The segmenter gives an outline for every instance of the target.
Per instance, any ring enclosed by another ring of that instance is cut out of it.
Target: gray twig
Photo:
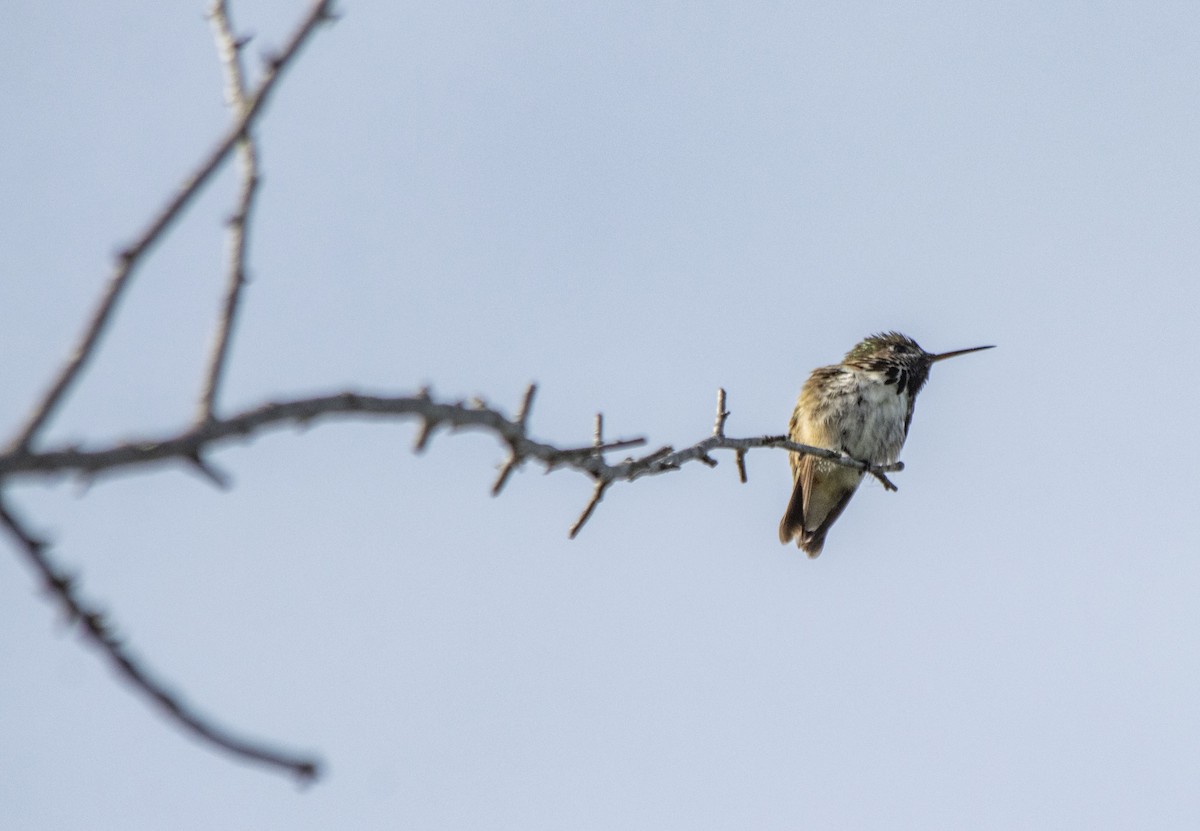
[[[222,308],[215,331],[197,414],[198,421],[206,421],[213,417],[216,398],[228,359],[229,349],[243,287],[247,281],[247,253],[250,220],[260,180],[258,169],[258,148],[252,129],[248,125],[236,143],[241,179],[236,209],[228,220],[229,236],[229,257],[228,274]],[[225,0],[215,0],[209,13],[219,55],[226,77],[226,100],[236,119],[244,118],[253,100],[248,93],[241,51],[248,40],[235,35]]]

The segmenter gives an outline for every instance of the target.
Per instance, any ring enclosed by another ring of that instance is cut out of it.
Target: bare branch
[[[227,283],[220,317],[216,327],[197,415],[199,421],[212,419],[217,394],[228,358],[229,348],[243,287],[247,281],[246,268],[250,220],[259,183],[257,143],[248,125],[236,144],[241,180],[236,208],[229,220],[229,261]],[[246,40],[235,36],[225,0],[215,0],[210,13],[214,36],[226,79],[226,100],[236,118],[243,118],[251,105],[241,55]]]
[[[26,450],[56,410],[82,370],[93,356],[101,336],[108,325],[119,300],[145,254],[163,235],[225,160],[262,111],[283,72],[320,23],[332,19],[333,0],[316,0],[279,55],[270,64],[245,110],[207,156],[184,181],[180,189],[152,219],[136,240],[119,254],[113,272],[96,308],[64,365],[11,444],[12,449]]]
[[[152,676],[128,650],[103,612],[79,598],[75,581],[53,563],[48,553],[48,545],[31,534],[4,503],[0,500],[0,521],[43,581],[48,592],[59,603],[71,624],[77,624],[82,636],[100,650],[118,674],[153,704],[164,717],[182,727],[215,748],[254,763],[284,770],[307,782],[319,774],[319,763],[311,758],[290,755],[270,748],[260,743],[241,738],[201,716]]]
[[[305,426],[319,419],[357,417],[393,419],[419,419],[422,425],[418,451],[434,429],[479,429],[494,434],[510,448],[513,457],[521,463],[532,458],[550,469],[566,467],[578,470],[601,482],[633,481],[641,477],[666,473],[693,461],[715,466],[712,450],[729,450],[742,453],[758,448],[779,448],[813,455],[875,475],[904,469],[902,463],[874,466],[836,451],[799,444],[783,435],[741,438],[713,435],[679,451],[668,446],[640,457],[609,464],[603,452],[644,444],[641,438],[564,449],[529,437],[523,423],[480,401],[445,403],[435,401],[425,389],[415,396],[383,397],[352,392],[266,404],[225,418],[215,418],[171,435],[148,437],[92,449],[70,446],[37,451],[17,450],[0,453],[0,477],[93,474],[172,461],[190,464],[223,445],[247,439],[266,431],[290,424]]]

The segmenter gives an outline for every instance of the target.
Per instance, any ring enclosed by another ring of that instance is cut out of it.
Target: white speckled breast
[[[909,396],[908,391],[898,392],[896,385],[885,385],[883,373],[843,368],[837,377],[834,394],[827,399],[820,412],[821,432],[855,458],[867,460],[879,464],[893,463],[898,457],[906,436],[905,425],[908,414]]]

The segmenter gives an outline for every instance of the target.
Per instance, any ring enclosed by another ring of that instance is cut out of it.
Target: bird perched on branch
[[[907,437],[916,397],[926,382],[933,362],[994,347],[982,346],[937,354],[926,353],[914,340],[895,331],[868,336],[848,352],[840,364],[815,369],[802,388],[789,424],[789,438],[797,443],[839,451],[870,465],[894,464]],[[821,553],[829,529],[844,510],[864,476],[864,471],[826,459],[794,452],[790,456],[794,485],[791,498],[778,528],[781,543],[793,541],[813,559]]]

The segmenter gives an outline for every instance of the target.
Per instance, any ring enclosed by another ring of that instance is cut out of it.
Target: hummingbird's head
[[[929,370],[933,363],[949,358],[994,347],[982,346],[936,354],[926,352],[910,337],[894,331],[874,334],[859,342],[844,358],[842,364],[864,370],[885,373],[889,384],[897,384],[898,391],[908,390],[913,396],[921,389],[928,377]]]
[[[888,363],[917,364],[923,362],[924,358],[931,357],[910,337],[894,331],[870,335],[859,343],[844,357],[844,363],[864,366],[868,364]]]

